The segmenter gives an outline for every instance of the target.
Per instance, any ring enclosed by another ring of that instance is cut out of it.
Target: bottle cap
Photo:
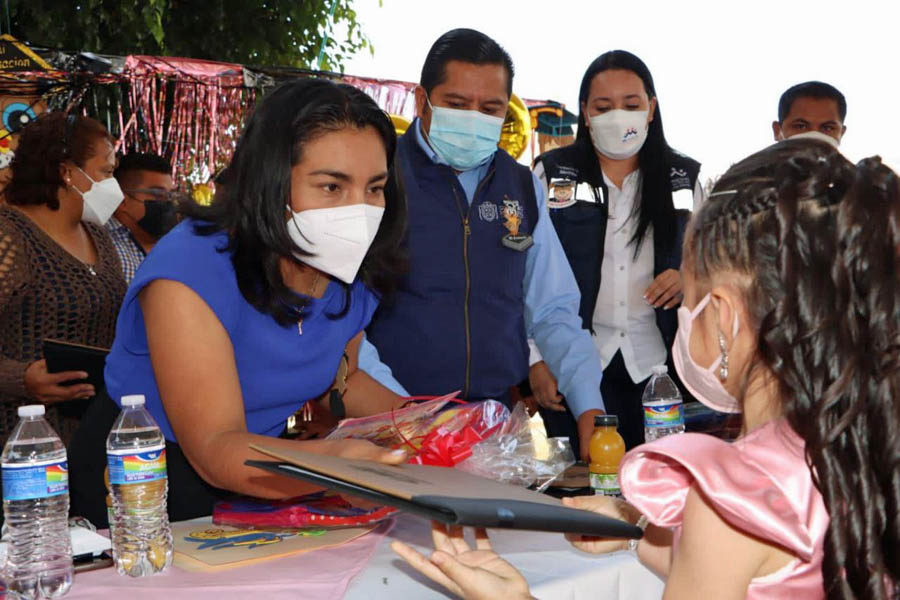
[[[664,364],[656,365],[652,367],[651,371],[653,375],[664,375],[668,373],[668,367]]]
[[[121,397],[121,404],[123,408],[127,407],[142,406],[145,404],[145,399],[144,395],[129,395]]]
[[[615,415],[598,415],[594,417],[594,427],[607,426],[618,427],[618,417]]]
[[[17,413],[19,417],[32,417],[43,416],[45,413],[45,405],[26,405],[18,407]]]

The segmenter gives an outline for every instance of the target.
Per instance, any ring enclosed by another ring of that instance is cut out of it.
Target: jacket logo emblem
[[[492,222],[498,219],[498,209],[496,204],[486,201],[479,204],[478,208],[479,218],[483,221],[488,222]]]
[[[574,205],[576,201],[575,194],[576,181],[567,179],[552,179],[549,185],[550,191],[550,197],[548,200],[548,206],[552,209],[559,209]]]
[[[673,167],[672,166],[670,174],[671,189],[674,191],[684,189],[692,189],[691,181],[686,170]]]
[[[510,200],[507,196],[504,196],[503,203],[503,209],[504,227],[508,230],[510,235],[514,237],[519,235],[518,231],[522,221],[523,212],[520,203],[514,200]]]

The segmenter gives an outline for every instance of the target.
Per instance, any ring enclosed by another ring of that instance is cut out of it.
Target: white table
[[[603,556],[589,555],[576,550],[559,534],[501,530],[490,530],[490,535],[495,550],[519,569],[530,583],[533,596],[543,600],[658,600],[662,595],[664,583],[627,552]],[[394,539],[408,543],[427,555],[432,551],[429,522],[410,515],[402,515],[378,548],[366,568],[352,580],[345,596],[345,600],[413,600],[452,597],[411,568],[390,549],[389,544]]]

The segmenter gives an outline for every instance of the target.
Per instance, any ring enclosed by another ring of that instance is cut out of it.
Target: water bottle
[[[167,484],[165,440],[157,424],[144,407],[144,395],[122,397],[122,410],[115,422],[107,440],[108,475],[111,493],[113,519],[110,524],[114,560],[119,574],[140,577],[164,571],[173,561],[173,540],[166,510]]]
[[[664,364],[652,367],[652,376],[645,388],[642,399],[644,415],[645,435],[645,441],[650,442],[670,434],[683,433],[685,429],[682,397],[677,387],[667,373],[667,368]]]
[[[9,539],[5,577],[8,588],[29,600],[36,598],[58,598],[67,593],[72,585],[74,569],[68,523],[69,500],[67,458],[66,451],[60,439],[43,417],[45,410],[44,405],[27,405],[18,408],[19,421],[8,440],[0,458],[2,466],[4,515],[8,529]]]

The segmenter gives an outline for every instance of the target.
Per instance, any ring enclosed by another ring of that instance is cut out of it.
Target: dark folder
[[[277,459],[273,461],[246,460],[247,465],[309,482],[448,524],[482,527],[518,529],[570,533],[619,538],[641,538],[642,530],[631,524],[595,513],[566,507],[557,499],[522,487],[497,482],[456,469],[413,464],[389,465],[360,460],[350,460],[328,455],[250,444],[253,449]]]
[[[106,356],[109,354],[109,350],[97,347],[55,340],[44,339],[43,344],[43,356],[46,361],[48,372],[55,373],[70,371],[83,371],[88,373],[88,379],[80,381],[76,380],[65,382],[61,385],[71,385],[85,381],[93,385],[98,392],[104,388],[104,372]]]

